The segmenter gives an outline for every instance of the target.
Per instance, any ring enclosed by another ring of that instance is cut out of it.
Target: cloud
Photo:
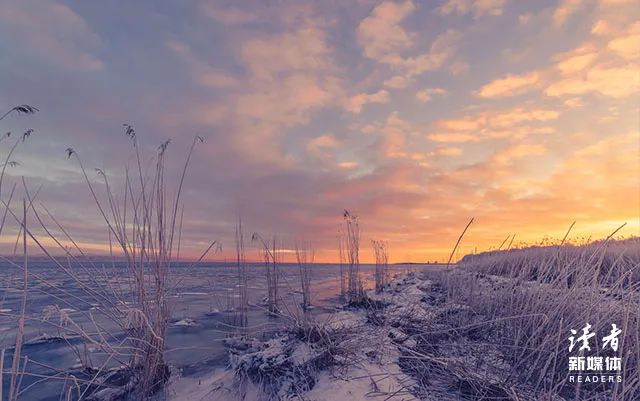
[[[640,22],[637,22],[627,29],[627,31],[609,41],[607,45],[608,49],[617,55],[628,60],[636,60],[640,59]]]
[[[361,21],[357,28],[358,40],[363,49],[364,55],[369,58],[383,62],[395,58],[397,54],[403,50],[409,49],[413,44],[413,36],[404,29],[400,23],[410,14],[416,9],[413,1],[408,0],[403,2],[394,2],[386,1],[375,7],[369,15]]]
[[[416,97],[420,102],[425,103],[431,101],[434,95],[443,95],[447,93],[445,89],[439,88],[428,88],[421,90],[416,93]]]
[[[506,0],[448,0],[436,10],[439,14],[444,16],[455,13],[460,14],[467,14],[472,13],[476,19],[483,16],[498,16],[503,14],[505,3],[506,5]]]
[[[213,68],[194,54],[190,46],[182,42],[175,40],[166,41],[166,46],[175,53],[181,57],[184,62],[188,65],[194,78],[195,83],[208,87],[219,88],[232,87],[238,84],[238,80],[233,76],[223,71]]]
[[[560,117],[560,113],[554,110],[539,108],[532,108],[517,107],[503,111],[483,112],[459,118],[438,120],[435,124],[436,131],[431,132],[426,136],[433,142],[454,143],[477,142],[498,139],[504,139],[519,140],[535,134],[548,134],[554,132],[554,128],[547,125],[537,125],[556,120]]]
[[[449,120],[442,120],[438,121],[437,126],[442,129],[448,130],[459,131],[469,131],[478,129],[481,125],[484,120],[484,117],[480,118],[469,118]]]
[[[20,51],[31,57],[36,58],[49,64],[75,71],[102,71],[106,66],[95,54],[96,49],[100,46],[100,39],[90,28],[84,19],[69,6],[50,0],[25,0],[3,4],[0,16],[0,37],[9,38],[19,44]]]
[[[242,10],[238,8],[228,7],[222,7],[206,0],[200,3],[200,8],[203,13],[210,18],[218,22],[231,25],[247,23],[255,21],[259,18],[257,14],[251,11],[247,10]]]
[[[572,97],[565,100],[563,101],[564,105],[570,108],[578,108],[583,107],[585,103],[583,101],[580,97]]]
[[[545,90],[545,94],[552,97],[584,95],[590,93],[598,93],[605,96],[613,98],[623,98],[637,93],[639,84],[638,71],[636,66],[632,64],[612,67],[603,64],[599,64],[589,69],[585,76],[578,76],[561,79],[551,83]]]
[[[519,95],[535,89],[540,79],[540,75],[537,71],[532,72],[520,75],[508,75],[504,78],[495,80],[481,87],[477,93],[478,96],[485,98],[499,98]]]
[[[353,170],[357,168],[359,163],[351,161],[346,161],[348,162],[341,162],[337,163],[338,168],[345,170]]]
[[[612,28],[610,24],[607,20],[602,19],[597,21],[592,25],[591,34],[598,36],[605,36],[610,35],[613,31],[614,33],[614,28]]]
[[[463,148],[457,147],[439,147],[433,152],[438,156],[440,156],[453,157],[462,155],[464,152]]]
[[[344,106],[347,111],[357,114],[361,112],[363,108],[366,104],[375,103],[388,103],[390,98],[389,97],[389,93],[385,90],[380,90],[377,92],[369,94],[365,93],[358,94],[353,96],[347,100]]]
[[[326,134],[310,139],[307,143],[306,148],[309,153],[313,156],[319,159],[326,161],[332,159],[332,155],[331,151],[337,148],[339,143],[333,134]]]
[[[416,150],[410,147],[412,138],[420,137],[418,133],[419,129],[409,122],[401,117],[399,111],[391,111],[383,121],[378,121],[356,128],[357,130],[375,138],[376,140],[374,146],[370,148],[373,152],[370,156],[372,161],[385,163],[394,158],[412,158]]]
[[[464,75],[468,73],[470,68],[469,64],[462,61],[455,61],[455,62],[451,64],[450,71],[453,76],[459,76]]]
[[[331,68],[331,50],[327,43],[325,30],[321,24],[311,18],[308,18],[299,22],[295,22],[292,27],[283,32],[269,35],[256,35],[241,44],[240,51],[247,67],[255,78],[269,80],[277,79],[277,74],[293,71],[302,72],[307,71],[314,72],[326,70]]]
[[[507,165],[513,163],[513,162],[528,156],[539,156],[547,153],[547,149],[545,146],[538,144],[522,143],[518,143],[506,147],[494,153],[491,158],[492,162],[501,165]]]
[[[555,120],[559,118],[560,114],[558,111],[549,109],[531,108],[518,107],[506,112],[502,112],[486,117],[486,121],[487,121],[494,126],[501,127],[510,127],[523,122],[545,122]]]
[[[400,73],[387,82],[388,85],[403,85],[422,73],[441,68],[455,50],[455,46],[461,35],[453,30],[448,30],[438,35],[433,41],[428,51],[416,49],[414,44],[422,42],[416,41],[417,35],[406,30],[402,25],[405,18],[417,9],[411,0],[399,3],[391,2],[384,2],[375,7],[370,14],[359,23],[357,30],[358,41],[366,57],[393,68]]]
[[[431,45],[429,52],[412,57],[401,58],[399,57],[393,60],[392,64],[397,68],[403,68],[407,70],[407,75],[411,77],[416,76],[428,71],[436,70],[442,67],[455,51],[457,43],[462,36],[459,32],[452,30],[447,30],[437,36]]]
[[[329,46],[324,22],[303,10],[303,15],[287,17],[279,33],[251,35],[239,45],[239,55],[246,73],[242,88],[225,100],[233,104],[235,129],[237,133],[233,138],[239,151],[252,157],[279,163],[285,162],[280,145],[286,129],[308,123],[315,113],[330,106],[338,106],[344,104],[345,95],[337,69],[333,62],[333,49]]]
[[[582,6],[584,2],[581,0],[561,0],[559,5],[556,8],[553,13],[553,20],[555,25],[559,26],[563,24],[567,19],[578,11]]]
[[[386,87],[394,89],[399,89],[404,88],[410,85],[414,82],[414,79],[401,75],[397,75],[385,80],[383,84]]]
[[[89,166],[122,168],[130,155],[119,147],[126,139],[114,132],[122,121],[134,123],[147,152],[155,152],[155,143],[174,136],[170,153],[181,155],[188,145],[181,136],[197,133],[207,137],[192,156],[193,167],[185,183],[184,255],[197,256],[207,239],[220,239],[228,252],[214,257],[232,258],[234,222],[240,212],[249,232],[276,233],[289,245],[297,237],[316,241],[319,261],[336,261],[335,236],[343,207],[355,210],[367,236],[389,240],[393,261],[442,258],[472,215],[480,222],[466,234],[461,252],[497,245],[511,232],[528,241],[563,231],[575,219],[594,238],[610,222],[637,219],[638,138],[636,117],[637,67],[631,9],[594,0],[568,14],[562,26],[550,26],[553,10],[528,2],[509,2],[500,7],[504,18],[484,18],[498,11],[477,11],[474,1],[463,1],[448,14],[464,14],[464,18],[441,18],[433,13],[443,2],[358,2],[347,9],[336,2],[283,3],[280,7],[263,6],[261,2],[197,2],[170,9],[125,3],[116,11],[96,1],[73,10],[82,20],[54,26],[28,0],[7,5],[6,9],[26,9],[30,23],[23,26],[18,13],[0,15],[0,47],[3,51],[3,97],[36,104],[42,111],[34,116],[3,119],[2,128],[14,132],[33,124],[37,134],[16,155],[23,166],[11,170],[11,179],[26,175],[34,188],[43,183],[42,200],[89,248],[104,251],[105,235],[75,166],[61,155],[60,143],[75,145]],[[539,80],[528,86],[506,78],[529,76],[523,65],[535,70]],[[93,69],[75,56],[80,52],[105,62],[102,69]],[[33,51],[31,36],[57,42],[49,49]],[[531,49],[519,58],[505,58],[504,45]],[[167,159],[167,172],[178,171],[179,160]],[[16,230],[0,240],[12,249]],[[362,261],[373,259],[369,249],[362,249]],[[139,11],[148,12],[153,18],[135,19]],[[526,26],[519,25],[518,15],[528,15]],[[435,101],[447,89],[446,102]],[[56,46],[71,49],[54,55]],[[511,98],[512,93],[526,93],[527,97]],[[258,253],[248,243],[250,258]],[[17,34],[24,43],[10,43]],[[426,109],[418,100],[431,100]]]
[[[384,126],[380,130],[382,137],[382,147],[385,157],[405,157],[407,153],[406,145],[408,136],[411,135],[413,128],[409,123],[400,118],[398,111],[393,111],[387,118]]]
[[[583,71],[592,64],[598,57],[598,52],[596,47],[590,44],[585,44],[569,52],[556,56],[555,59],[559,60],[555,67],[564,75],[573,74]]]
[[[600,7],[601,6],[613,6],[613,7],[617,6],[630,4],[635,5],[637,5],[634,0],[599,0]]]

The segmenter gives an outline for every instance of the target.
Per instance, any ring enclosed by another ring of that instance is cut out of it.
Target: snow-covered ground
[[[390,324],[376,321],[374,308],[346,308],[318,316],[307,326],[308,334],[301,327],[301,333],[286,332],[267,341],[250,340],[229,342],[231,354],[231,366],[227,369],[220,369],[200,377],[173,378],[166,393],[169,401],[184,401],[217,400],[222,401],[280,399],[299,399],[321,401],[385,399],[411,401],[417,399],[409,392],[415,385],[413,379],[402,371],[399,362],[403,342],[410,341],[405,334]],[[418,303],[430,286],[430,282],[419,280],[413,275],[399,277],[381,294],[369,293],[370,299],[387,305],[384,315],[400,320],[404,314],[415,312],[410,306]]]
[[[472,399],[536,400],[531,390],[525,385],[515,387],[510,380],[512,368],[501,356],[497,349],[488,344],[482,323],[484,318],[473,311],[471,307],[450,302],[440,284],[415,273],[398,275],[379,295],[370,290],[368,306],[357,308],[346,307],[317,317],[312,321],[298,327],[293,326],[271,339],[261,341],[256,339],[232,340],[227,342],[230,354],[230,367],[195,378],[173,378],[167,392],[168,401],[262,401],[271,400],[350,401],[382,400],[389,401],[456,401]]]

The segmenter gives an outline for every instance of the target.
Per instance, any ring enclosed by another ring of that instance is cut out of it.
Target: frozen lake
[[[90,365],[98,367],[104,363],[104,355],[76,338],[49,342],[35,341],[44,335],[57,336],[63,334],[57,327],[64,320],[63,325],[75,324],[87,331],[99,325],[114,343],[122,339],[125,334],[115,324],[104,317],[91,291],[107,282],[114,291],[126,293],[128,278],[126,266],[120,262],[93,260],[88,271],[72,264],[69,270],[88,286],[84,289],[51,261],[35,261],[30,262],[30,273],[26,317],[26,344],[23,348],[23,355],[28,357],[27,374],[21,382],[25,400],[42,401],[59,400],[63,380],[50,379],[42,381],[42,376],[50,376],[78,368],[86,351]],[[222,341],[231,330],[227,322],[237,300],[238,273],[233,263],[201,263],[193,268],[189,262],[173,264],[171,271],[171,322],[168,332],[166,361],[187,376],[227,364],[226,354]],[[0,347],[7,349],[4,367],[10,366],[22,293],[22,270],[4,261],[0,266]],[[247,267],[249,304],[248,321],[249,330],[255,335],[267,335],[282,325],[282,319],[267,315],[263,302],[267,292],[264,265],[248,263]],[[335,264],[315,264],[311,266],[312,286],[312,314],[330,312],[340,303],[340,266]],[[281,309],[286,313],[301,313],[299,306],[301,301],[299,269],[296,264],[282,264],[279,268],[279,293]],[[367,288],[373,287],[374,265],[361,265],[361,276]],[[389,274],[425,269],[430,265],[389,265]],[[53,306],[59,311],[52,314]]]

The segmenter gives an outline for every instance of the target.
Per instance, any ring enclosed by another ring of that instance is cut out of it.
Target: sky
[[[373,260],[371,240],[387,240],[391,262],[445,260],[469,219],[475,218],[460,247],[459,254],[498,248],[508,236],[516,235],[514,245],[538,243],[546,238],[561,238],[575,220],[570,237],[575,240],[604,238],[625,222],[619,236],[640,235],[640,5],[626,0],[577,0],[309,1],[122,1],[2,0],[0,16],[0,109],[28,103],[41,111],[31,116],[13,114],[0,122],[0,129],[18,135],[29,127],[35,130],[10,159],[20,164],[7,167],[7,180],[38,189],[38,204],[44,205],[88,253],[106,251],[107,232],[75,161],[66,157],[65,148],[72,146],[90,171],[90,178],[101,189],[94,167],[104,170],[116,191],[123,186],[124,166],[132,163],[133,153],[122,124],[134,126],[143,154],[152,156],[161,142],[172,139],[167,154],[167,182],[176,186],[185,156],[195,135],[205,138],[195,149],[184,186],[183,257],[195,257],[214,239],[223,245],[214,258],[232,258],[236,220],[241,216],[246,234],[277,235],[286,250],[296,241],[312,241],[318,261],[335,261],[343,209],[359,217],[362,261]],[[0,238],[0,251],[13,250],[17,229],[9,226]],[[3,161],[12,142],[0,143]],[[248,244],[250,258],[259,256],[255,244]],[[6,182],[0,196],[6,201],[10,187]]]

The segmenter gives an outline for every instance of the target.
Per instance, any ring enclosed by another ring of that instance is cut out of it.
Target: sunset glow
[[[233,259],[235,223],[240,215],[248,238],[254,233],[281,238],[285,249],[292,249],[297,239],[315,243],[317,261],[338,261],[338,233],[345,208],[358,216],[362,235],[361,261],[372,262],[371,239],[388,241],[390,262],[446,260],[467,221],[474,218],[457,255],[495,248],[515,234],[514,245],[563,237],[573,221],[572,240],[605,238],[624,223],[617,236],[640,236],[640,8],[636,2],[623,0],[504,0],[263,2],[172,1],[102,2],[70,2],[58,0],[5,1],[0,12],[0,94],[2,113],[17,104],[32,104],[41,110],[33,116],[12,115],[1,122],[2,129],[20,135],[27,127],[36,130],[13,157],[20,164],[6,170],[12,182],[24,178],[41,202],[89,253],[108,254],[110,239],[77,165],[64,154],[72,145],[92,175],[95,167],[105,171],[113,188],[123,188],[124,167],[135,160],[121,124],[134,125],[147,156],[153,155],[158,145],[171,137],[166,175],[175,186],[194,134],[206,139],[195,151],[184,186],[183,257],[195,258],[215,238],[224,248],[210,259]],[[0,251],[11,254],[19,231],[14,227],[0,236]],[[259,259],[261,254],[249,244],[248,258]]]

